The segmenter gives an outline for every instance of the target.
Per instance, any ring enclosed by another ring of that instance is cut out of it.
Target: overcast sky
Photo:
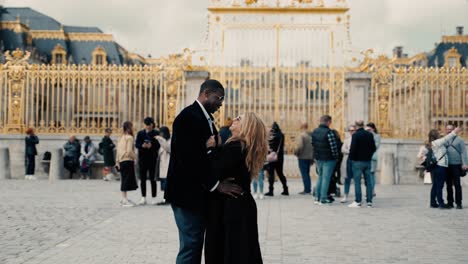
[[[129,50],[144,55],[150,54],[157,57],[181,51],[185,47],[201,50],[208,26],[206,21],[208,0],[107,0],[103,1],[89,0],[70,1],[62,0],[0,0],[0,3],[7,7],[30,7],[54,18],[65,25],[88,26],[97,26],[107,33],[112,33],[117,41]],[[353,49],[357,51],[369,48],[373,48],[380,53],[384,52],[390,54],[394,46],[401,45],[405,47],[405,51],[411,55],[423,51],[430,51],[439,40],[443,34],[454,34],[456,25],[464,25],[468,34],[468,0],[349,0],[352,18],[351,25],[351,33]]]

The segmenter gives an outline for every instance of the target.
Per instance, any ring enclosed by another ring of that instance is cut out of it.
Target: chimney
[[[462,26],[458,26],[457,25],[456,30],[458,36],[463,36],[464,32],[464,27]]]
[[[396,58],[402,58],[403,56],[403,46],[396,46],[393,50],[393,56]]]

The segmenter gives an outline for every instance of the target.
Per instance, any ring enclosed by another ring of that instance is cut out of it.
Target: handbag
[[[460,170],[460,177],[465,177],[467,175],[467,171],[462,168]]]
[[[424,175],[424,179],[423,183],[426,184],[432,184],[431,174],[430,172],[426,172],[425,170]]]
[[[273,151],[268,154],[266,159],[268,163],[270,163],[278,161],[278,153],[281,147],[282,142],[283,138],[281,138],[280,143],[276,152]]]
[[[89,160],[87,159],[83,159],[82,164],[81,162],[80,172],[83,173],[87,173],[89,170]]]

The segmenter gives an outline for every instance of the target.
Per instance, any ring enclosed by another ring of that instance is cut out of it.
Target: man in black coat
[[[144,122],[145,127],[143,130],[139,131],[136,137],[135,147],[138,149],[138,160],[140,180],[140,185],[142,197],[139,203],[140,205],[144,205],[147,203],[146,198],[146,182],[148,178],[151,185],[151,192],[153,200],[151,202],[153,205],[156,204],[156,181],[155,176],[156,168],[156,164],[158,157],[158,153],[160,146],[159,142],[154,138],[159,135],[158,131],[154,129],[155,126],[154,119],[150,117],[145,117]]]
[[[171,203],[179,233],[180,246],[176,264],[190,264],[201,263],[201,259],[205,230],[209,193],[215,191],[235,196],[241,193],[240,187],[226,182],[219,182],[210,170],[210,156],[211,150],[206,147],[207,140],[213,137],[218,140],[218,133],[214,125],[214,120],[212,114],[220,108],[224,99],[224,88],[217,80],[207,80],[201,86],[198,98],[193,104],[185,108],[175,119],[173,125],[173,133],[171,141],[171,154],[168,171],[165,199]]]
[[[361,186],[361,176],[364,175],[366,184],[366,190],[367,206],[372,207],[373,190],[371,178],[371,172],[370,174],[372,156],[376,150],[376,147],[373,134],[365,130],[364,129],[364,121],[360,120],[355,123],[357,128],[356,132],[352,136],[349,156],[352,166],[352,174],[354,179],[356,199],[349,207],[357,208],[361,206],[362,197]]]

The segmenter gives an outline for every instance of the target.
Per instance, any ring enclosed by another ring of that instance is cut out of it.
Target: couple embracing
[[[205,264],[256,264],[263,263],[258,239],[257,212],[256,204],[250,192],[250,182],[263,166],[264,160],[268,150],[266,129],[262,121],[253,113],[247,113],[237,117],[230,128],[233,136],[222,146],[215,126],[212,114],[221,107],[224,99],[224,88],[217,80],[207,80],[201,86],[198,98],[194,103],[183,110],[176,118],[173,125],[173,135],[171,145],[171,153],[165,197],[171,204],[179,234],[180,247],[175,264],[201,264],[202,249],[205,241]]]

